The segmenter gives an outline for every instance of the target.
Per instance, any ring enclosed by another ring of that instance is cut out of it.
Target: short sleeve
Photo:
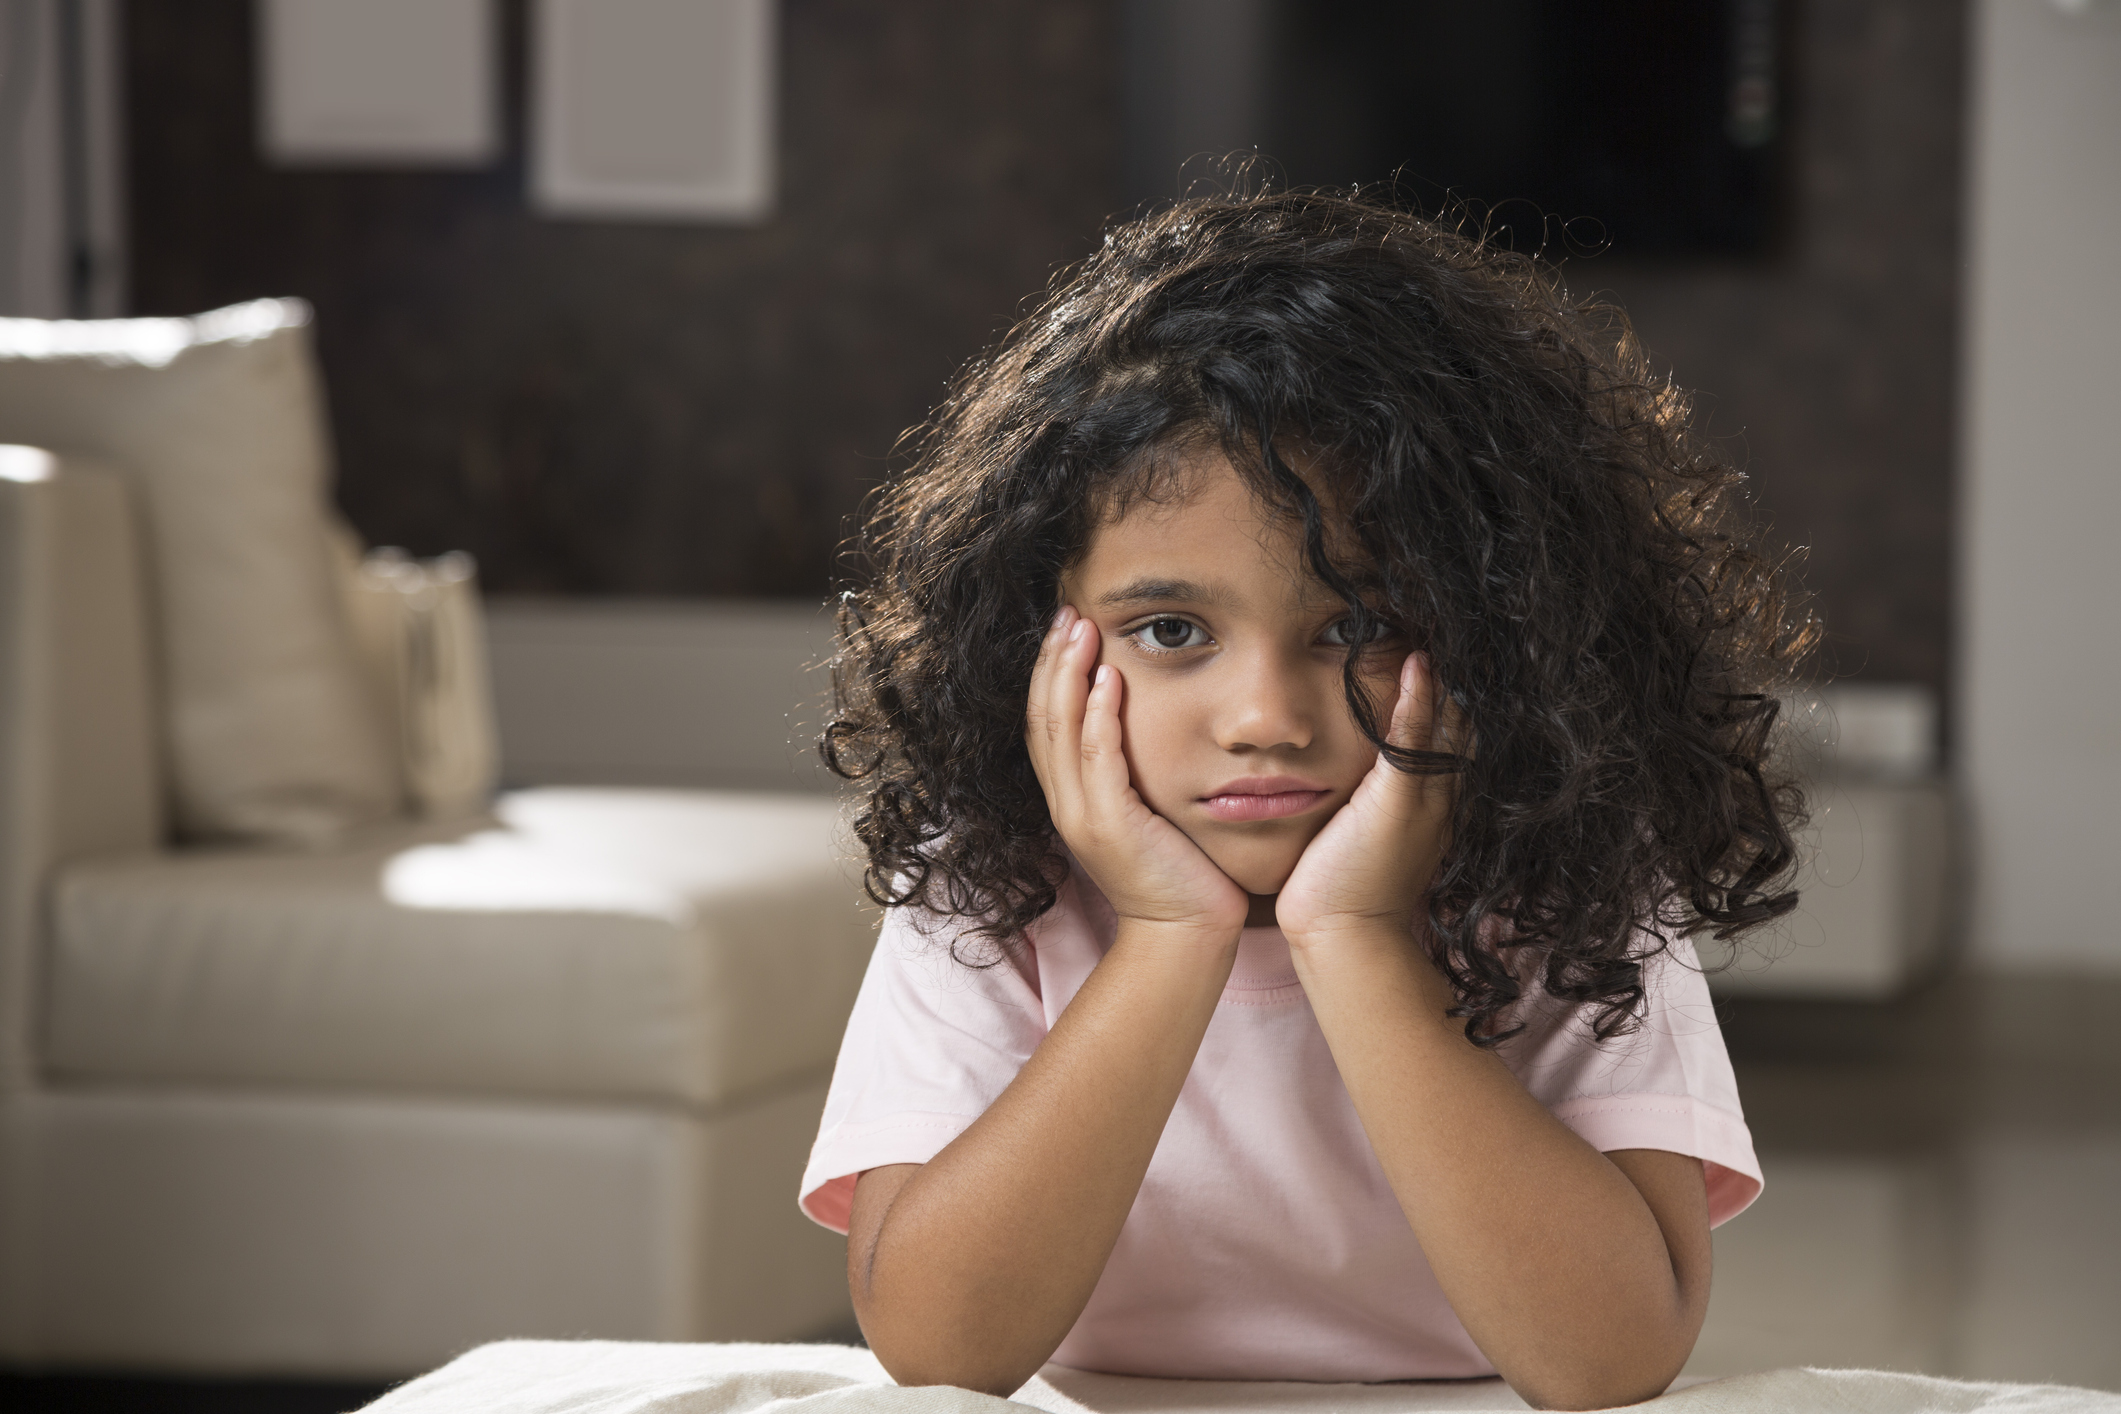
[[[1712,1226],[1747,1208],[1762,1189],[1761,1170],[1741,1111],[1736,1082],[1704,978],[1690,942],[1681,938],[1645,963],[1646,1007],[1638,1028],[1601,1044],[1591,1032],[1591,1015],[1583,1008],[1542,1009],[1523,1034],[1504,1044],[1503,1057],[1531,1093],[1568,1127],[1601,1152],[1638,1148],[1666,1150],[1699,1158],[1704,1164]]]
[[[838,1233],[847,1231],[856,1178],[865,1170],[886,1165],[928,1162],[988,1108],[1020,1071],[1045,1034],[1046,1022],[1033,965],[1022,949],[984,968],[966,965],[951,957],[952,924],[918,909],[896,907],[888,911],[843,1040],[818,1135],[800,1185],[800,1203],[807,1216]]]

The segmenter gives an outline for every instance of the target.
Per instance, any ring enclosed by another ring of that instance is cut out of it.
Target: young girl
[[[1097,1370],[1178,1377],[1366,1381],[1501,1374],[1533,1404],[1603,1408],[1659,1392],[1686,1361],[1709,1298],[1709,1230],[1758,1194],[1760,1175],[1688,930],[1734,933],[1787,910],[1794,791],[1768,774],[1773,688],[1808,644],[1772,570],[1731,529],[1721,503],[1738,478],[1691,434],[1681,396],[1649,378],[1624,327],[1574,304],[1536,264],[1381,206],[1320,195],[1198,200],[1116,230],[995,353],[970,367],[870,528],[871,582],[845,599],[829,761],[867,791],[857,824],[885,921],[802,1186],[806,1212],[849,1237],[850,1284],[866,1337],[896,1379],[1010,1393],[1049,1359]]]

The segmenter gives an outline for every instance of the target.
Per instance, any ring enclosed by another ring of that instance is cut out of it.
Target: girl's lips
[[[1221,821],[1235,823],[1284,818],[1305,813],[1328,795],[1328,791],[1291,777],[1233,781],[1212,795],[1202,798],[1201,803],[1210,815]]]

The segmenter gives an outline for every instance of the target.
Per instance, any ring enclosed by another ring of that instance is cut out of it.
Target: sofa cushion
[[[370,1091],[648,1099],[711,1106],[830,1068],[870,951],[876,919],[843,856],[833,801],[798,795],[557,788],[504,795],[485,827],[394,826],[333,854],[208,850],[95,861],[68,868],[56,884],[46,1071],[56,1080],[342,1087]]]
[[[155,602],[174,812],[179,831],[191,838],[316,844],[396,813],[401,798],[397,772],[357,659],[327,547],[326,499],[329,471],[322,401],[310,348],[307,306],[298,301],[262,300],[191,318],[72,321],[0,319],[0,442],[22,442],[107,462],[130,477],[139,493]]]
[[[498,731],[487,669],[483,611],[473,559],[462,551],[423,561],[393,547],[365,553],[350,528],[340,526],[333,537],[342,590],[368,676],[378,687],[412,812],[429,819],[460,819],[485,810],[491,803],[499,771]]]

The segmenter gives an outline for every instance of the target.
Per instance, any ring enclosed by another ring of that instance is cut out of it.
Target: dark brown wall
[[[372,541],[476,551],[493,588],[594,593],[821,594],[843,526],[901,430],[921,417],[956,364],[991,338],[1056,265],[1084,253],[1117,197],[1119,1],[784,0],[781,214],[758,229],[544,222],[525,211],[518,160],[479,174],[269,172],[253,155],[248,0],[154,0],[129,7],[135,285],[141,312],[186,312],[261,294],[300,294],[315,301],[340,453],[341,501]],[[1790,225],[1778,256],[1756,265],[1633,268],[1605,259],[1572,264],[1571,286],[1610,290],[1749,467],[1758,499],[1784,539],[1810,548],[1802,569],[1835,636],[1829,662],[1843,672],[1944,684],[1949,655],[1950,507],[1963,34],[1962,0],[1796,0]]]
[[[1752,477],[1754,494],[1783,540],[1806,551],[1798,564],[1830,631],[1825,667],[1844,674],[1946,686],[1949,663],[1965,24],[1961,0],[1801,0],[1795,8],[1789,223],[1777,258],[1759,265],[1652,271],[1590,261],[1568,271],[1572,287],[1608,289],[1628,310],[1653,355],[1702,395],[1698,404]]]
[[[520,155],[486,173],[273,172],[255,156],[249,0],[150,0],[127,7],[134,304],[140,313],[184,313],[265,294],[313,300],[339,452],[340,501],[372,542],[476,552],[489,587],[510,591],[823,595],[843,521],[882,470],[897,433],[923,416],[958,363],[992,338],[1057,265],[1086,254],[1116,198],[1115,12],[1106,0],[997,5],[984,0],[783,0],[780,213],[758,228],[546,221],[526,211]],[[512,74],[521,74],[521,5],[508,5]]]

